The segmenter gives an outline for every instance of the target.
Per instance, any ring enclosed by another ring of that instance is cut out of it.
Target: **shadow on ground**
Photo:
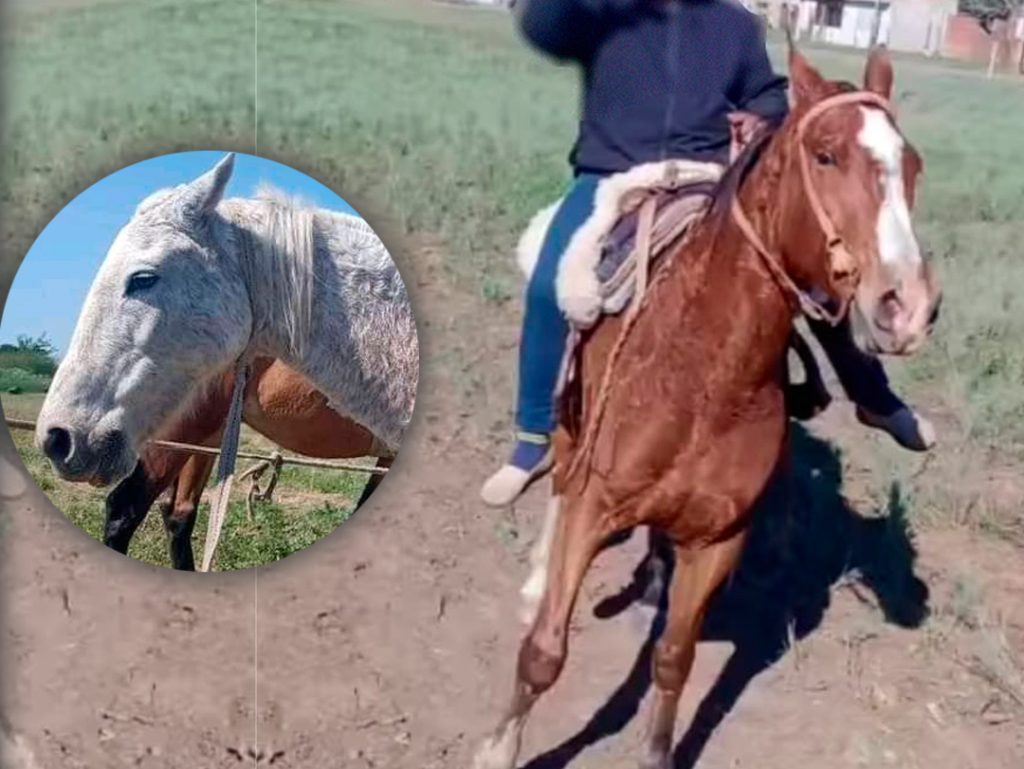
[[[751,536],[739,570],[716,598],[703,628],[702,640],[731,641],[735,650],[702,703],[675,751],[675,769],[693,769],[715,731],[755,677],[781,660],[792,642],[810,635],[820,625],[836,582],[848,583],[861,599],[877,605],[887,622],[911,628],[920,626],[928,614],[928,588],[914,573],[915,551],[908,526],[904,499],[898,483],[891,486],[886,508],[869,517],[850,507],[842,495],[842,469],[838,450],[795,425],[792,435],[792,464],[780,473],[759,503]],[[581,731],[557,747],[533,759],[523,769],[562,769],[590,745],[621,731],[635,717],[651,683],[651,653],[663,624],[664,604],[627,677]],[[648,567],[641,563],[632,582],[622,593],[604,600],[594,609],[598,617],[611,617],[651,592]]]

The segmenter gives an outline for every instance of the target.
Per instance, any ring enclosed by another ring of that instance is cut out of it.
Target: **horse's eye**
[[[126,295],[131,295],[151,288],[158,282],[159,277],[156,273],[149,271],[141,271],[131,275],[128,280],[126,288]]]
[[[816,162],[822,166],[835,166],[837,162],[836,157],[833,153],[826,151],[820,151],[815,154]]]

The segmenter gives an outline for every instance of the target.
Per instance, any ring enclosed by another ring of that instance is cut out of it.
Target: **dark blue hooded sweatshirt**
[[[517,10],[522,33],[539,49],[559,59],[578,62],[583,70],[582,112],[578,137],[569,160],[578,171],[618,172],[642,163],[670,158],[726,161],[730,142],[727,113],[738,109],[752,112],[772,121],[781,121],[787,111],[787,79],[775,74],[768,58],[760,19],[732,0],[519,0]]]

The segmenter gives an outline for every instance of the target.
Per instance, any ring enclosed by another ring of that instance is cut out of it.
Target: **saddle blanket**
[[[678,241],[707,210],[724,169],[720,164],[671,160],[641,165],[601,181],[597,189],[593,213],[574,235],[560,263],[556,280],[556,293],[560,307],[572,324],[579,328],[589,328],[604,314],[616,314],[626,309],[637,294],[637,287],[645,285],[649,264],[667,248]],[[517,252],[519,265],[528,278],[531,274],[547,231],[560,204],[559,200],[536,215],[520,240]]]

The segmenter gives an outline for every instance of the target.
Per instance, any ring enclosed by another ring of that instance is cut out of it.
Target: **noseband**
[[[844,92],[825,98],[811,107],[801,118],[797,126],[797,143],[802,183],[812,211],[825,238],[830,267],[830,278],[833,283],[855,287],[860,278],[856,261],[847,248],[833,221],[826,210],[811,177],[811,165],[804,139],[810,124],[824,113],[844,105],[857,104],[878,107],[892,117],[893,111],[890,102],[878,94],[867,91]],[[843,292],[838,310],[832,311],[798,286],[786,272],[779,258],[770,251],[744,211],[737,194],[732,203],[732,216],[738,227],[757,252],[781,290],[794,298],[801,311],[812,319],[825,321],[835,326],[844,318],[853,295],[853,290]]]

